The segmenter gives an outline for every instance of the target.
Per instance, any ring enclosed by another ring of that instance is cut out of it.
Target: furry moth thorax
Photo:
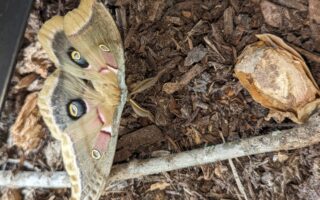
[[[71,11],[64,16],[55,16],[45,23],[39,31],[39,40],[49,57],[58,68],[46,81],[40,94],[38,104],[44,120],[54,137],[60,141],[65,168],[70,178],[72,193],[71,199],[98,199],[104,189],[112,164],[115,151],[120,119],[127,93],[124,77],[124,56],[121,38],[117,28],[111,16],[103,5],[95,0],[81,0],[79,7]]]

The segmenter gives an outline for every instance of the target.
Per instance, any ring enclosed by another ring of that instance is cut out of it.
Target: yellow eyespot
[[[95,149],[94,148],[91,152],[92,157],[97,160],[99,160],[101,157],[101,153],[97,150]]]
[[[66,111],[68,115],[72,120],[76,120],[80,118],[86,113],[87,109],[87,107],[85,101],[81,99],[73,99],[68,103],[66,107]]]
[[[76,105],[74,104],[70,104],[69,107],[69,112],[72,117],[77,117],[78,115],[78,109]]]
[[[76,48],[70,47],[67,51],[67,53],[72,62],[79,66],[79,67],[83,68],[87,68],[89,65],[89,64],[83,56],[81,56],[80,52],[75,49]]]
[[[81,56],[79,52],[77,51],[72,51],[71,54],[71,58],[75,60],[80,60],[81,58]]]
[[[109,52],[110,52],[110,50],[106,45],[102,44],[100,44],[99,47],[102,51]]]

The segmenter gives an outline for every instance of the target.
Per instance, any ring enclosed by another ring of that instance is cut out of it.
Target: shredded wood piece
[[[43,127],[40,122],[41,118],[37,105],[37,99],[39,93],[35,92],[28,95],[22,108],[15,122],[11,128],[11,136],[13,144],[18,146],[22,148],[26,153],[33,151],[39,148],[39,146],[45,135],[44,134]]]

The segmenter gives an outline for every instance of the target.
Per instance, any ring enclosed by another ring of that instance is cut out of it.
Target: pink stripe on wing
[[[98,150],[101,154],[107,150],[109,142],[110,142],[111,137],[111,133],[103,131],[101,131],[98,135],[96,142],[94,146],[94,149]]]

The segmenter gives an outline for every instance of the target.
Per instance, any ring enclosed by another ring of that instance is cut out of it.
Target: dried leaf
[[[18,146],[28,153],[31,151],[36,150],[39,146],[45,135],[44,134],[43,127],[40,123],[41,117],[37,105],[37,101],[38,93],[36,92],[28,95],[22,108],[15,122],[11,128],[11,135],[13,144]]]
[[[48,68],[52,66],[52,64],[44,50],[42,48],[39,42],[36,42],[23,49],[23,59],[17,62],[17,70],[19,74],[25,74],[34,72],[44,78],[47,78]]]
[[[37,75],[33,73],[31,74],[30,74],[24,77],[19,81],[17,85],[15,85],[14,89],[19,90],[20,90],[29,86],[32,82],[36,80],[37,76]]]
[[[283,121],[286,117],[297,123],[302,123],[306,121],[312,113],[320,104],[319,93],[319,89],[308,68],[301,56],[293,49],[286,44],[279,38],[270,34],[256,35],[261,40],[258,42],[247,46],[240,56],[239,55],[235,69],[235,73],[240,82],[249,92],[255,101],[256,101],[265,107],[271,109],[267,119],[273,118],[279,122]]]
[[[141,117],[147,117],[150,121],[154,122],[154,118],[153,114],[149,111],[143,108],[137,104],[134,100],[130,99],[129,98],[129,102],[133,109],[136,114]]]

